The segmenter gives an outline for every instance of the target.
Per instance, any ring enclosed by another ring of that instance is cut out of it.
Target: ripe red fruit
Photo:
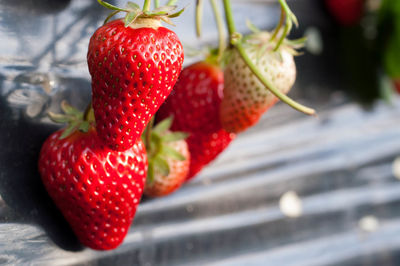
[[[222,129],[219,118],[220,106],[224,88],[224,79],[222,70],[217,66],[213,64],[205,62],[199,62],[185,68],[182,72],[175,86],[173,91],[162,106],[157,114],[157,120],[161,120],[167,117],[173,116],[174,118],[171,130],[187,132],[189,136],[186,140],[188,144],[191,158],[190,169],[187,179],[194,177],[202,168],[216,158],[229,144],[235,138],[235,134],[229,133]]]
[[[398,80],[394,80],[394,85],[396,89],[396,90],[400,95],[400,79],[396,79]]]
[[[92,77],[92,99],[96,122],[96,129],[101,139],[111,148],[115,150],[125,150],[131,147],[142,133],[148,122],[164,101],[171,91],[180,73],[184,57],[182,45],[175,33],[168,29],[160,26],[159,20],[148,18],[140,18],[125,28],[123,20],[116,20],[108,23],[98,29],[91,38],[87,57],[88,61],[89,71]]]
[[[114,151],[103,145],[92,127],[87,133],[76,131],[64,139],[59,139],[64,130],[55,132],[46,140],[41,149],[39,161],[39,170],[44,184],[49,194],[72,228],[81,243],[91,248],[99,250],[106,250],[116,248],[123,240],[130,226],[136,211],[137,206],[141,198],[147,170],[147,159],[144,146],[140,138],[136,142],[131,148],[123,152]]]
[[[177,190],[184,182],[187,176],[189,171],[190,161],[190,155],[186,141],[184,139],[172,142],[169,144],[171,148],[181,155],[185,159],[181,160],[176,159],[178,158],[167,157],[166,162],[168,165],[169,170],[167,174],[164,174],[156,170],[152,179],[152,180],[147,179],[145,187],[144,194],[151,197],[156,197],[165,196]]]
[[[326,5],[328,9],[337,22],[344,26],[351,26],[357,24],[360,20],[363,14],[365,0],[326,0]]]

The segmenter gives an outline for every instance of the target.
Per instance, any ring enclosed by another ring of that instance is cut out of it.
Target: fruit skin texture
[[[123,152],[114,151],[103,145],[93,128],[87,133],[77,131],[61,141],[59,138],[63,130],[53,133],[44,143],[41,150],[39,160],[39,169],[41,177],[47,191],[68,222],[82,244],[97,250],[106,250],[113,249],[121,244],[130,226],[142,195],[147,171],[147,159],[145,149],[140,137],[133,147]]]
[[[185,140],[181,140],[173,142],[168,145],[186,158],[182,161],[171,158],[166,159],[170,169],[169,175],[165,176],[160,173],[155,173],[153,182],[148,181],[145,185],[144,194],[150,197],[158,197],[165,196],[172,193],[182,186],[189,172],[190,160],[190,155],[187,144]]]
[[[224,95],[221,105],[220,117],[222,126],[227,132],[239,133],[256,124],[264,112],[265,112],[278,101],[278,98],[274,95],[262,84],[245,63],[236,49],[232,49],[230,54],[227,65],[224,71],[225,84]],[[290,52],[281,47],[277,52],[268,51],[260,55],[257,47],[252,45],[245,45],[245,49],[251,60],[258,67],[265,78],[271,81],[280,92],[287,94],[295,82],[296,76],[296,68],[293,56]]]
[[[339,23],[344,26],[353,26],[359,22],[363,14],[364,4],[365,0],[326,0],[326,5],[329,11],[336,20]]]
[[[190,165],[190,169],[187,180],[192,178],[206,165],[215,159],[229,144],[235,138],[235,134],[227,133],[221,126],[219,118],[220,106],[223,95],[224,85],[224,79],[222,70],[217,66],[213,64],[205,62],[198,62],[183,69],[173,91],[162,106],[157,114],[157,120],[160,121],[172,115],[174,118],[171,129],[174,131],[181,131],[189,133],[189,137],[186,140],[188,144],[191,158]]]
[[[156,29],[145,27],[135,29],[131,27],[124,27],[123,20],[115,20],[99,28],[91,37],[87,56],[89,71],[92,77],[92,100],[96,121],[96,128],[100,137],[112,150],[125,150],[131,147],[142,133],[149,120],[155,113],[171,91],[180,73],[184,57],[182,45],[175,33],[161,26]]]

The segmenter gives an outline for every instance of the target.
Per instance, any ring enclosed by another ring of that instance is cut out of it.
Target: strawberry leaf
[[[140,12],[134,11],[130,11],[126,16],[124,20],[125,26],[126,27],[127,27],[136,20],[136,19],[140,14]]]
[[[161,134],[168,130],[171,126],[173,121],[173,116],[169,117],[160,122],[153,128],[153,132],[157,134]]]
[[[154,165],[152,161],[149,161],[147,174],[147,178],[146,182],[150,184],[152,184],[154,181]]]
[[[62,101],[61,104],[61,108],[62,110],[65,114],[77,117],[77,118],[82,116],[82,112],[81,112],[77,109],[67,103],[67,101]]]
[[[161,138],[163,142],[173,142],[185,139],[189,136],[189,134],[184,132],[172,132],[174,133],[170,133],[163,136]]]
[[[168,18],[174,18],[180,16],[185,10],[185,8],[182,8],[181,10],[175,13],[168,15]]]
[[[74,132],[79,126],[79,121],[74,121],[70,123],[63,132],[60,137],[60,139],[64,139],[66,138]]]
[[[128,2],[126,5],[126,9],[130,10],[131,11],[136,11],[136,12],[140,10],[140,6],[137,4],[132,2]]]
[[[89,130],[90,125],[88,121],[82,121],[84,122],[80,123],[79,128],[80,131],[84,132],[88,132]]]
[[[153,163],[155,168],[154,170],[159,172],[164,176],[168,176],[170,171],[170,168],[168,164],[164,159],[159,156],[157,156],[153,158]]]
[[[186,160],[185,156],[184,156],[180,153],[174,149],[169,146],[165,145],[162,148],[162,153],[169,158],[176,159],[174,160],[182,161]]]
[[[52,112],[48,112],[48,115],[51,120],[56,123],[66,123],[70,121],[71,121],[72,117],[67,115],[61,114],[57,114]]]
[[[178,7],[174,5],[172,6],[164,6],[154,9],[151,13],[156,15],[167,14],[171,13],[173,11]]]

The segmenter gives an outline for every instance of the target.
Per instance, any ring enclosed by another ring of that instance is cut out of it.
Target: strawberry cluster
[[[293,57],[295,44],[284,39],[288,31],[277,30],[272,34],[257,31],[228,49],[221,44],[218,50],[218,55],[212,54],[205,60],[182,69],[184,57],[182,45],[174,32],[162,26],[161,21],[171,23],[170,18],[178,16],[181,11],[173,13],[175,6],[168,5],[149,12],[150,1],[146,0],[142,10],[136,3],[128,2],[126,8],[119,8],[99,0],[101,4],[114,10],[113,14],[126,11],[126,17],[109,22],[97,29],[90,40],[87,58],[89,71],[92,79],[92,100],[84,114],[65,103],[61,104],[64,114],[48,114],[55,122],[68,123],[67,127],[52,134],[43,144],[39,160],[39,170],[45,187],[81,242],[88,247],[99,250],[113,249],[121,244],[131,224],[142,195],[157,197],[167,195],[175,191],[185,182],[191,179],[225,150],[238,133],[255,124],[264,112],[280,99],[289,102],[285,95],[293,85],[296,73]],[[287,17],[293,19],[292,13],[284,6]],[[291,101],[290,105],[299,110],[303,107]],[[225,8],[230,13],[229,0],[224,0]],[[226,67],[221,68],[223,57]]]

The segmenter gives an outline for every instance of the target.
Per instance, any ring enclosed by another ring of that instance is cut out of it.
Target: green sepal
[[[76,130],[79,128],[79,121],[72,121],[65,129],[62,134],[61,133],[60,139],[64,139],[70,135]]]
[[[184,12],[186,8],[183,8],[177,12],[167,16],[170,18],[174,18],[179,16]]]
[[[260,31],[260,29],[256,26],[248,19],[246,21],[246,25],[251,32],[254,33],[259,33]]]
[[[129,1],[126,5],[126,9],[128,10],[135,11],[139,11],[141,10],[139,5],[135,3]]]
[[[49,111],[48,114],[49,117],[53,122],[58,123],[66,123],[70,121],[72,117],[68,115],[61,114],[57,114]]]
[[[155,169],[153,170],[158,171],[164,176],[168,176],[170,171],[170,168],[166,160],[162,158],[160,157],[162,156],[157,156],[153,158],[152,161],[154,165]]]
[[[135,11],[130,11],[125,17],[124,21],[125,25],[125,27],[127,27],[136,20],[136,18],[142,13]]]
[[[167,145],[163,145],[162,148],[162,153],[167,157],[180,161],[183,161],[187,158],[184,156],[180,153],[171,147]]]
[[[108,3],[101,0],[97,0],[99,4],[100,4],[105,7],[112,10],[119,11],[127,12],[129,10],[123,9]]]
[[[81,122],[78,129],[83,132],[87,132],[89,131],[90,123],[88,121],[85,121]]]
[[[185,139],[189,136],[189,134],[185,132],[173,132],[166,134],[161,137],[161,140],[164,142],[173,142]]]
[[[82,115],[82,113],[77,109],[69,104],[65,101],[62,101],[61,104],[61,108],[62,110],[65,114],[74,116],[78,117]]]
[[[165,132],[171,127],[173,120],[173,116],[170,116],[157,124],[151,131],[157,134],[161,134],[160,135]]]
[[[152,161],[149,161],[148,167],[147,176],[146,182],[150,184],[152,184],[154,181],[154,165]]]
[[[162,6],[153,10],[151,13],[151,14],[156,15],[165,15],[169,14],[177,8],[177,6],[173,5],[175,6]]]

